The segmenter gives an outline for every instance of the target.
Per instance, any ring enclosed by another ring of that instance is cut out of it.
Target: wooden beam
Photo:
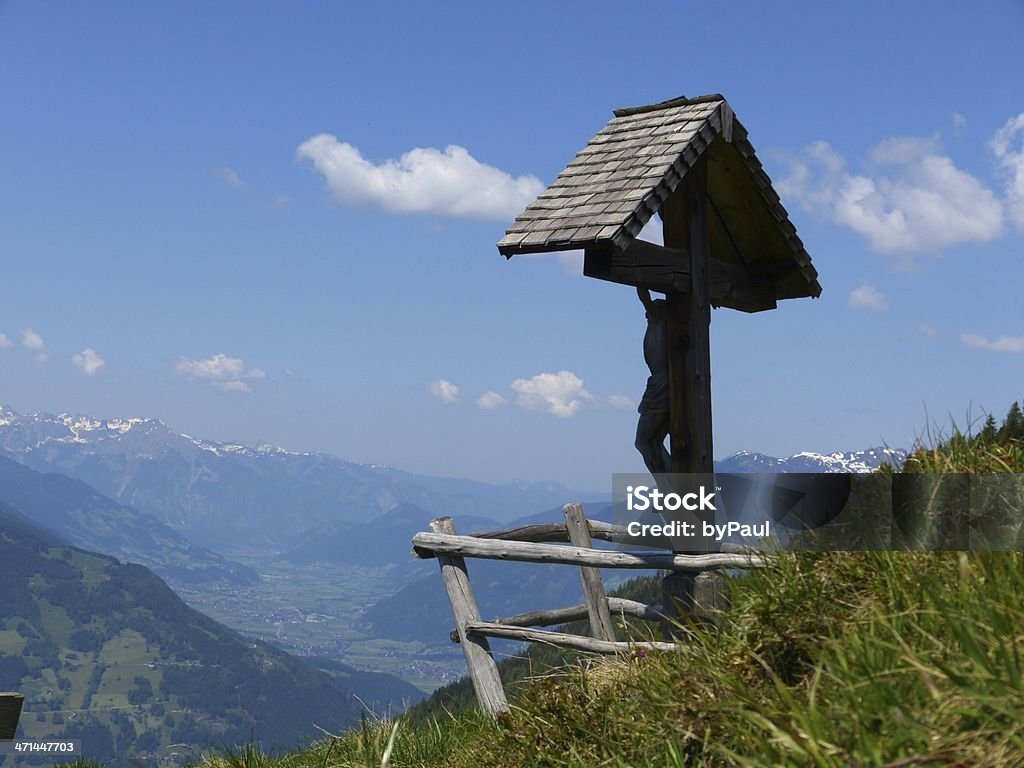
[[[666,247],[690,251],[689,291],[674,291],[667,294],[669,313],[670,449],[673,473],[713,473],[713,455],[710,376],[710,264],[707,193],[707,158],[705,153],[688,170],[682,181],[663,206],[664,240]]]
[[[552,524],[537,524],[520,526],[493,531],[472,533],[467,535],[483,539],[510,540],[533,542],[569,542],[565,524],[558,523]]]
[[[464,535],[475,538],[489,540],[498,540],[543,543],[567,543],[569,540],[565,524],[535,524],[485,532],[476,532]],[[629,535],[626,527],[588,518],[587,522],[592,539],[622,544],[636,544],[636,537]],[[724,543],[721,550],[739,554],[757,554],[756,550],[748,546]],[[413,556],[422,559],[432,559],[436,555],[431,551],[413,548]]]
[[[580,577],[592,635],[598,640],[615,641],[615,632],[599,568],[589,566],[579,566]],[[581,504],[574,502],[563,507],[567,530],[570,541],[574,546],[588,549],[592,548],[591,534]]]
[[[570,634],[529,628],[508,626],[491,622],[470,622],[467,628],[469,633],[474,636],[489,636],[566,647],[581,651],[605,654],[628,653],[638,650],[655,650],[676,651],[685,650],[685,646],[661,642],[611,642]]]
[[[453,553],[438,555],[442,576],[450,601],[456,626],[479,705],[485,711],[493,717],[510,710],[504,692],[496,664],[491,653],[486,637],[470,634],[467,629],[468,625],[481,619],[470,584],[464,558]],[[434,535],[447,536],[456,538],[454,524],[449,516],[430,521],[430,526]]]
[[[669,324],[669,436],[672,473],[698,475],[700,486],[714,485],[711,395],[710,338],[711,291],[710,286],[710,242],[708,212],[708,152],[704,152],[690,168],[662,207],[663,236],[665,247],[689,250],[689,290],[667,292]],[[694,605],[694,582],[692,574],[672,573],[663,580],[665,622],[663,628],[666,638],[672,638],[682,623],[679,619]],[[694,523],[716,522],[714,510],[694,514]],[[712,542],[702,540],[700,549],[706,551]]]
[[[724,100],[719,107],[720,127],[720,134],[723,140],[728,143],[732,142],[733,133],[734,115],[732,107]]]
[[[497,619],[493,622],[501,625],[526,627],[559,625],[588,618],[588,606],[582,603],[578,605],[563,608],[534,611]],[[623,616],[627,615],[651,621],[660,621],[665,617],[659,608],[636,601],[614,597],[607,598],[610,611],[613,616]],[[452,629],[449,634],[453,643],[460,643],[457,629]]]
[[[616,552],[550,544],[483,540],[475,537],[421,532],[412,537],[416,552],[428,550],[440,555],[446,555],[519,562],[556,563],[575,565],[588,565],[603,568],[648,569],[661,569],[687,571],[758,567],[764,564],[763,557],[755,553],[716,552],[705,554],[678,554],[663,552]]]
[[[665,293],[673,292],[688,293],[691,289],[690,260],[688,250],[668,248],[644,241],[634,240],[624,252],[614,248],[593,248],[585,250],[584,263],[584,275],[590,277]],[[773,281],[776,276],[793,270],[792,265],[773,265],[766,267],[749,267],[709,257],[709,295],[711,304],[751,312],[773,309],[777,307]]]

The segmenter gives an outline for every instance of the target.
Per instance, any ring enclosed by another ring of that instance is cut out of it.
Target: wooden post
[[[710,253],[707,193],[707,155],[706,151],[688,170],[678,186],[665,202],[662,209],[664,246],[689,252],[689,292],[667,292],[669,327],[670,445],[672,473],[701,474],[700,484],[708,486],[714,483],[710,351]],[[678,618],[680,611],[718,611],[720,605],[701,606],[695,594],[696,580],[693,574],[675,573],[667,576],[663,582],[666,615]],[[701,580],[708,596],[721,594],[721,575],[716,573]],[[667,637],[677,635],[677,626],[667,620],[663,627]],[[713,511],[699,516],[699,521],[715,522]],[[719,583],[713,586],[706,582],[717,579]]]
[[[14,692],[1,692],[0,697],[0,740],[14,740],[24,700],[24,695]]]
[[[669,326],[670,436],[673,473],[713,473],[712,413],[711,408],[709,245],[707,193],[707,164],[705,152],[687,172],[677,188],[662,205],[664,246],[689,251],[691,263],[689,292],[668,292]]]
[[[492,716],[507,712],[509,708],[496,665],[485,636],[468,634],[466,628],[468,623],[482,621],[471,588],[465,561],[462,557],[439,554],[437,558],[441,569],[442,578],[450,601],[456,626],[478,702],[482,709]],[[455,534],[455,528],[451,517],[443,517],[430,521],[431,532],[441,534]]]
[[[592,637],[604,641],[615,641],[615,632],[599,568],[581,565],[579,569]],[[592,548],[591,534],[580,503],[574,502],[563,507],[568,537],[571,543],[577,547]]]

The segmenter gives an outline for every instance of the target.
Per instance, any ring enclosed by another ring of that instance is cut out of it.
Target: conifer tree
[[[1011,406],[1003,423],[998,433],[998,439],[1002,444],[1013,440],[1024,441],[1024,415],[1018,402],[1014,402]]]
[[[997,423],[993,415],[989,413],[984,423],[983,427],[978,436],[978,441],[984,445],[993,445],[997,441],[998,429]]]

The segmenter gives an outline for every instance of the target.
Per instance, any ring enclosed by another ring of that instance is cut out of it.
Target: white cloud
[[[13,347],[14,345],[13,341],[8,337],[4,334],[0,334],[0,349],[5,349]]]
[[[45,343],[42,337],[30,328],[27,328],[21,331],[21,344],[24,348],[35,351],[41,351],[45,350]]]
[[[478,407],[482,409],[489,410],[495,409],[506,404],[508,400],[499,393],[489,390],[481,395],[475,402]]]
[[[324,176],[336,200],[344,205],[375,205],[395,213],[427,213],[460,218],[507,220],[521,212],[545,187],[534,175],[513,178],[509,173],[477,161],[462,147],[451,145],[442,150],[434,148],[415,148],[403,154],[397,160],[389,159],[376,164],[364,158],[357,148],[328,134],[318,134],[297,148],[297,157],[311,161],[315,169]]]
[[[623,395],[612,395],[607,397],[606,401],[609,406],[615,409],[630,410],[636,407],[636,402],[630,397]]]
[[[24,328],[21,333],[21,346],[29,350],[36,352],[35,358],[36,362],[43,362],[47,360],[49,355],[43,338],[37,333],[30,328]]]
[[[919,332],[927,336],[931,337],[935,337],[938,335],[938,331],[935,327],[925,323],[920,323],[915,326]]]
[[[236,171],[232,168],[228,166],[222,166],[216,170],[216,174],[221,180],[230,185],[237,188],[241,188],[245,186],[245,184]]]
[[[951,117],[954,136],[959,137],[968,124],[968,120],[966,116],[958,112],[954,112]]]
[[[1024,354],[1024,336],[1002,336],[997,339],[989,339],[985,336],[974,334],[961,334],[960,339],[962,344],[969,348],[986,350],[993,352],[1016,353]]]
[[[246,368],[243,360],[220,353],[205,359],[189,359],[183,358],[176,363],[175,369],[178,374],[197,380],[202,380],[223,391],[230,392],[248,392],[252,390],[248,382],[252,380],[264,379],[266,375],[263,370],[255,368]]]
[[[902,256],[904,262],[913,253],[935,253],[955,245],[990,241],[1002,233],[1003,205],[994,193],[973,176],[957,167],[949,157],[940,153],[938,138],[897,137],[882,141],[869,154],[874,167],[872,175],[856,175],[848,172],[846,160],[826,142],[816,142],[805,149],[800,158],[790,160],[790,174],[778,183],[782,196],[798,200],[807,209],[819,212],[864,237],[872,249],[882,253]]]
[[[583,380],[570,371],[564,370],[557,373],[540,373],[529,379],[516,379],[511,386],[517,394],[517,403],[521,408],[544,410],[558,417],[566,418],[574,415],[581,406],[594,400],[594,396],[585,389]]]
[[[289,196],[281,194],[281,195],[276,196],[272,204],[275,209],[282,209],[287,208],[290,204],[290,200]]]
[[[82,351],[71,358],[73,364],[82,370],[86,376],[93,376],[101,368],[105,365],[105,361],[96,351],[89,347],[85,347]]]
[[[848,303],[851,308],[860,309],[878,312],[884,312],[888,307],[888,301],[886,297],[874,287],[868,284],[864,284],[853,290],[849,296]]]
[[[446,403],[455,403],[458,401],[460,390],[458,386],[445,379],[439,379],[426,385],[427,392],[433,396]]]
[[[1000,162],[1001,169],[1006,178],[1006,203],[1009,214],[1019,229],[1024,231],[1024,112],[1010,119],[995,135],[990,143],[990,147]]]

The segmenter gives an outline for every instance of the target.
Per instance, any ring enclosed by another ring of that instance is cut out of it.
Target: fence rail
[[[631,616],[665,622],[666,627],[679,616],[680,607],[699,618],[711,618],[720,608],[720,570],[759,567],[764,559],[746,548],[726,545],[721,552],[696,555],[652,552],[614,552],[592,548],[592,539],[625,544],[632,540],[624,527],[586,519],[581,504],[574,502],[564,506],[565,523],[531,525],[459,536],[449,516],[430,521],[431,531],[418,533],[413,537],[413,552],[419,559],[437,558],[456,622],[450,639],[461,644],[480,707],[493,716],[508,711],[508,704],[487,638],[493,637],[544,644],[603,654],[616,654],[638,649],[679,650],[683,647],[674,642],[624,642],[617,640],[612,616]],[[529,612],[491,621],[483,621],[470,584],[465,558],[576,565],[579,569],[585,603],[564,608]],[[665,582],[681,578],[687,582],[684,589],[666,593],[666,605],[658,607],[605,595],[599,568],[658,569],[674,572]],[[588,619],[592,637],[535,628]]]
[[[603,568],[646,569],[661,569],[679,571],[701,571],[724,568],[743,568],[756,567],[763,564],[760,555],[723,552],[692,555],[653,552],[649,553],[613,552],[588,548],[513,541],[491,541],[470,536],[418,533],[413,537],[414,550],[419,557],[422,551],[475,558],[540,563],[556,563]]]

